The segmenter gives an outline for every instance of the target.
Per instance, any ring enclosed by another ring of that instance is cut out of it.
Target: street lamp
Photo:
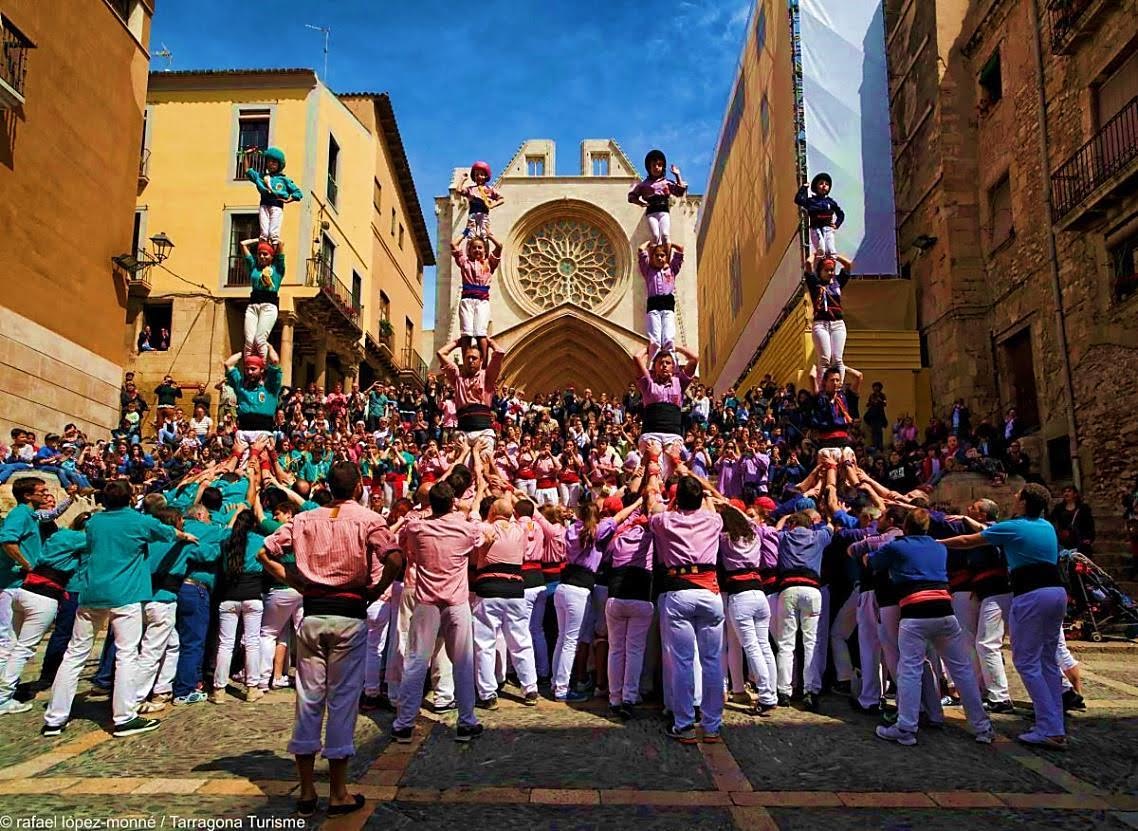
[[[150,240],[154,246],[155,256],[158,263],[163,262],[169,255],[171,249],[175,247],[173,242],[164,232],[160,232],[156,235],[151,237]]]
[[[165,261],[175,246],[174,242],[162,231],[149,238],[154,250],[152,254],[141,248],[133,254],[122,254],[111,258],[114,264],[128,273],[132,278],[141,271],[148,269]]]

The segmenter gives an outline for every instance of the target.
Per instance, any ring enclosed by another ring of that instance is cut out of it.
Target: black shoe
[[[381,705],[381,696],[377,695],[370,695],[365,693],[361,695],[359,710],[365,712],[374,711],[380,709]]]
[[[485,699],[478,699],[476,702],[476,707],[480,709],[491,710],[497,710],[499,706],[498,698],[497,695],[492,695]]]
[[[378,708],[382,711],[394,713],[397,709],[395,703],[391,701],[387,694],[381,694],[378,698]]]
[[[924,729],[941,730],[945,728],[945,720],[934,721],[929,719],[927,715],[922,713],[920,714],[918,723],[920,728]]]
[[[525,694],[524,702],[525,706],[536,707],[540,697],[538,691],[533,691]]]
[[[543,677],[539,677],[537,682],[538,684],[539,690],[552,688],[552,678],[549,676],[545,676]]]
[[[778,708],[778,704],[764,704],[760,703],[755,708],[753,712],[756,715],[760,717],[770,717],[770,712]]]
[[[634,718],[634,705],[629,703],[622,703],[619,707],[618,715],[622,720],[627,721]]]
[[[1065,691],[1062,696],[1063,705],[1064,711],[1070,711],[1075,710],[1082,711],[1086,710],[1086,705],[1083,696],[1072,688]]]
[[[803,705],[805,710],[811,712],[818,712],[820,708],[820,702],[818,693],[806,692],[803,697]]]
[[[354,812],[362,808],[366,802],[365,797],[361,794],[354,794],[352,803],[341,805],[329,805],[325,814],[329,817],[343,816]]]
[[[413,727],[399,728],[395,728],[393,727],[390,732],[391,737],[396,743],[405,744],[411,743],[413,736]]]
[[[676,740],[682,744],[694,744],[698,742],[698,738],[694,727],[688,727],[683,729],[679,729],[673,724],[667,728],[666,735]]]
[[[838,694],[849,695],[851,692],[851,682],[847,680],[848,681],[838,681],[833,684],[832,691]]]
[[[40,731],[41,736],[48,737],[55,737],[60,736],[66,727],[66,724],[56,726],[45,723],[41,728]]]
[[[865,715],[879,716],[883,709],[878,705],[870,707],[863,707],[856,698],[851,698],[850,703],[851,709],[858,713]]]
[[[433,713],[440,714],[457,710],[457,706],[456,702],[452,700],[452,701],[442,704],[432,704],[431,708]]]
[[[484,726],[480,723],[469,727],[458,725],[454,741],[463,743],[468,742],[482,735],[484,731]]]
[[[1015,709],[1013,702],[1009,700],[1004,701],[985,701],[984,704],[986,710],[991,713],[1004,714],[1009,714],[1014,713]]]
[[[886,725],[892,725],[896,723],[898,719],[898,711],[894,708],[882,710],[881,717],[881,722]]]
[[[306,819],[312,817],[316,812],[318,805],[318,798],[311,799],[298,799],[297,804],[297,813],[299,817]]]
[[[116,738],[121,738],[143,733],[150,732],[157,729],[162,723],[156,719],[149,719],[141,717],[135,717],[134,719],[120,726],[116,726],[112,735]]]
[[[609,710],[610,714],[619,718],[621,717],[621,704],[609,704]]]
[[[791,703],[791,697],[785,694],[779,693],[777,697],[777,702],[778,706],[783,707],[789,707]]]

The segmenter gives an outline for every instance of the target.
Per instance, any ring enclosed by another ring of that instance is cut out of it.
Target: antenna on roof
[[[166,61],[166,68],[162,71],[171,72],[174,57],[172,52],[167,47],[164,43],[161,43],[162,48],[154,53],[154,57],[164,58]]]
[[[309,24],[305,24],[305,28],[321,32],[323,36],[323,74],[321,79],[326,85],[328,81],[328,63],[329,41],[331,31],[330,27],[325,27]]]

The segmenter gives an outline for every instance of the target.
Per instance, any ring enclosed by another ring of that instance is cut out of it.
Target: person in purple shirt
[[[599,538],[604,549],[603,561],[608,571],[608,599],[605,609],[609,642],[608,669],[610,710],[622,720],[632,719],[634,706],[638,703],[640,678],[643,667],[648,635],[653,619],[652,587],[654,548],[653,538],[649,532],[646,500],[633,493],[627,493],[622,497],[608,497],[620,502],[622,507],[606,528],[607,534]]]
[[[785,527],[779,541],[778,576],[780,593],[778,618],[775,623],[777,644],[778,702],[780,706],[788,706],[793,685],[794,654],[797,635],[801,629],[803,646],[804,703],[807,710],[817,711],[821,689],[821,677],[815,670],[818,664],[814,659],[822,610],[821,569],[823,551],[832,539],[832,529],[822,522],[816,511],[801,511],[781,520],[778,527]]]
[[[677,244],[655,243],[648,241],[640,247],[638,257],[639,270],[646,282],[647,305],[646,318],[646,330],[654,356],[658,351],[673,352],[675,343],[676,324],[675,307],[675,290],[676,278],[683,264],[683,246]]]
[[[741,497],[743,492],[742,478],[743,472],[743,465],[739,455],[737,443],[733,440],[729,440],[724,447],[724,452],[717,461],[715,467],[717,475],[717,490],[729,499]]]
[[[687,187],[677,166],[672,165],[671,170],[675,181],[669,181],[665,175],[667,164],[666,155],[656,148],[646,153],[645,166],[648,176],[634,185],[628,195],[628,202],[646,207],[646,216],[653,242],[666,245],[670,242],[670,200],[672,196],[681,197],[686,193]]]
[[[553,657],[553,689],[555,700],[577,702],[587,700],[589,695],[569,690],[569,683],[583,621],[596,583],[596,573],[602,558],[602,551],[597,547],[599,539],[611,534],[614,524],[611,518],[601,520],[597,502],[589,501],[579,505],[576,521],[565,531],[565,566],[554,596],[554,602],[558,625],[558,636]]]
[[[748,452],[744,454],[741,461],[742,500],[750,506],[758,497],[768,495],[768,474],[770,463],[770,452],[763,452],[760,442],[753,441]]]
[[[687,359],[685,366],[677,372],[675,359],[667,352],[658,352],[652,360],[649,369],[647,348],[633,357],[642,397],[643,419],[637,447],[645,461],[648,488],[658,493],[662,491],[662,484],[669,479],[684,446],[681,408],[684,392],[690,384],[698,365],[698,355],[685,347],[677,345],[675,351]]]
[[[648,526],[654,540],[657,559],[666,571],[666,593],[660,600],[661,631],[665,670],[665,685],[671,688],[669,698],[675,722],[666,730],[669,736],[687,745],[698,741],[694,727],[695,711],[695,663],[698,650],[702,679],[701,723],[704,743],[719,742],[723,707],[723,671],[720,659],[723,646],[723,607],[716,574],[720,534],[724,521],[715,511],[703,507],[704,487],[696,478],[686,475],[677,482],[674,509],[652,516]]]

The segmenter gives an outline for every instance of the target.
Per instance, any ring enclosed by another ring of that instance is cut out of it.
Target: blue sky
[[[219,0],[159,0],[152,33],[152,52],[166,46],[173,54],[173,69],[296,67],[323,67],[321,34],[304,28],[306,23],[331,27],[327,82],[335,91],[387,91],[391,96],[432,240],[437,236],[432,200],[446,188],[452,168],[485,158],[497,173],[526,138],[550,138],[558,142],[562,171],[572,172],[581,139],[615,137],[637,165],[654,145],[663,149],[697,191],[703,191],[752,3],[748,0],[598,0],[546,2],[491,0],[470,4],[424,0],[381,4],[356,0],[317,3],[282,0],[266,6],[241,6]],[[433,269],[425,275],[425,328],[434,325]],[[152,69],[166,68],[165,59],[154,58]]]

